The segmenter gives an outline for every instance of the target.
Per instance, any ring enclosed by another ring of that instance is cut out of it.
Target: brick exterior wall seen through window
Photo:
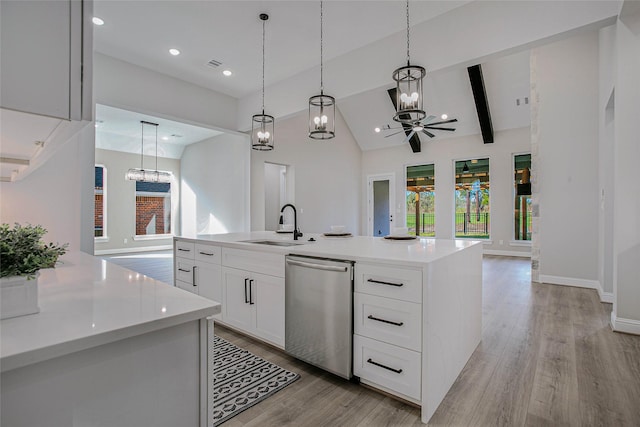
[[[104,236],[104,228],[103,195],[101,194],[95,194],[94,225],[94,237],[100,237]]]
[[[165,197],[143,196],[136,196],[136,235],[147,235],[147,227],[154,217],[155,215],[155,231],[151,234],[166,234],[171,232],[170,227],[170,213],[167,214],[167,218],[168,222],[167,226],[167,230],[165,233]]]

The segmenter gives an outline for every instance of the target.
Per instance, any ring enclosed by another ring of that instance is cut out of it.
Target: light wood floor
[[[640,426],[640,337],[612,332],[608,324],[612,305],[600,303],[595,290],[530,283],[530,260],[504,257],[485,257],[483,284],[483,334],[482,341],[434,415],[429,425],[478,426]],[[421,425],[419,410],[379,393],[341,379],[295,359],[278,350],[221,326],[216,325],[216,334],[260,356],[301,375],[301,379],[274,395],[225,423],[223,427],[252,426],[406,426]]]

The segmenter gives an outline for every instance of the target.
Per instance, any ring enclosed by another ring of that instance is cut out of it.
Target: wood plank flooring
[[[595,290],[530,283],[530,260],[488,256],[483,259],[483,339],[429,423],[436,426],[640,426],[640,337],[612,332],[609,326],[611,305],[600,303]],[[224,427],[255,426],[421,426],[419,409],[359,385],[348,382],[293,358],[276,349],[217,324],[215,334],[285,368],[300,373],[301,379],[276,394],[225,423]]]

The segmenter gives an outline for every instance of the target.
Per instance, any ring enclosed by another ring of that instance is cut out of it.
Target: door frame
[[[390,222],[389,230],[391,232],[394,226],[393,220],[396,212],[395,205],[395,194],[396,190],[395,183],[395,172],[390,172],[388,173],[377,174],[371,175],[367,175],[367,236],[374,236],[373,229],[373,183],[376,181],[382,181],[389,180],[389,200]]]

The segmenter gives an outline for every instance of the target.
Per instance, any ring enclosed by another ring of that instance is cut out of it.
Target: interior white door
[[[368,176],[368,236],[383,237],[390,234],[394,225],[395,203],[395,175],[391,173],[389,174]]]

